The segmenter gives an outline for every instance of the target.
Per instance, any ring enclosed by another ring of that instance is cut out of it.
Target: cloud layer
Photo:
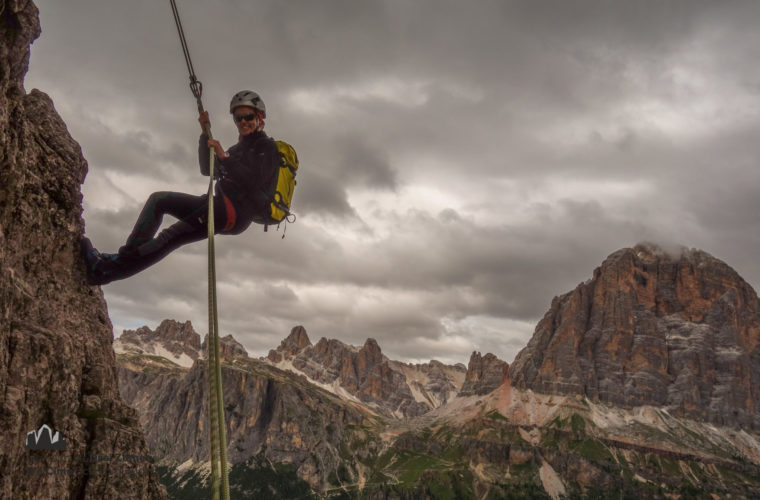
[[[752,284],[758,283],[758,150],[760,75],[758,67],[760,4],[751,1],[713,2],[527,2],[342,1],[184,2],[180,12],[216,135],[228,147],[237,140],[226,110],[230,96],[244,87],[258,90],[268,105],[267,133],[293,143],[302,162],[294,206],[299,218],[285,233],[253,227],[241,236],[218,238],[220,325],[256,354],[276,346],[295,324],[304,324],[312,337],[336,337],[356,345],[373,336],[387,354],[397,359],[466,362],[472,350],[490,351],[511,362],[552,300],[585,280],[609,253],[643,240],[702,248],[736,268]],[[88,0],[39,0],[43,35],[33,46],[28,86],[49,92],[91,165],[84,189],[87,233],[101,250],[112,251],[122,244],[147,196],[156,189],[204,193],[207,184],[197,170],[195,108],[169,7],[143,0],[118,5]],[[146,273],[104,288],[115,328],[155,325],[163,318],[191,319],[199,331],[206,331],[205,246],[198,244],[180,249]]]

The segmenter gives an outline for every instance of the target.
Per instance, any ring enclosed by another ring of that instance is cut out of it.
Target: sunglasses
[[[252,113],[253,114],[241,115],[233,115],[233,116],[235,123],[239,123],[244,120],[247,121],[252,121],[257,118],[257,115]]]

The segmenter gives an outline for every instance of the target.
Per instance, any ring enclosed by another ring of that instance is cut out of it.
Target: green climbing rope
[[[208,195],[209,204],[208,217],[208,300],[209,335],[207,346],[208,374],[209,389],[210,451],[212,486],[212,500],[219,500],[219,478],[222,474],[220,467],[220,450],[225,447],[220,445],[219,432],[219,412],[218,395],[221,391],[221,381],[216,378],[217,372],[216,367],[218,363],[217,350],[214,345],[218,342],[218,338],[215,334],[216,316],[215,263],[214,242],[213,238],[214,228],[213,199],[213,152],[209,157],[210,165],[210,176]],[[224,418],[223,412],[221,422]],[[207,133],[211,132],[207,129]]]
[[[212,482],[212,499],[218,500],[220,496],[225,500],[230,500],[226,448],[226,433],[219,343],[214,240],[214,165],[215,161],[213,149],[209,149],[208,226],[208,315],[209,319],[208,362],[210,439],[210,459]],[[174,0],[170,0],[173,13],[184,55],[190,76],[190,88],[196,100],[199,113],[203,113],[204,109],[201,99],[202,91],[202,83],[196,78],[177,8]],[[208,138],[212,138],[210,125],[206,124],[203,129]]]
[[[220,475],[221,479],[222,496],[223,500],[229,500],[229,488],[226,449],[226,431],[224,411],[218,323],[216,287],[215,261],[213,192],[214,154],[212,149],[209,158],[210,167],[209,171],[210,177],[208,195],[208,257],[209,319],[209,334],[208,351],[210,380],[213,379],[212,388],[210,395],[212,402],[210,409],[212,421],[212,429],[217,428],[216,443],[219,453],[218,463],[221,467]],[[209,127],[207,127],[207,132],[211,138]],[[215,496],[217,490],[213,489]]]

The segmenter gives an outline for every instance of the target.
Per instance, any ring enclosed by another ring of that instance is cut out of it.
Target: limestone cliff
[[[527,347],[519,353],[509,371],[514,386],[545,393],[575,393],[623,407],[649,405],[665,407],[674,414],[730,426],[760,427],[760,302],[754,290],[728,265],[702,251],[682,249],[673,256],[654,246],[644,244],[612,253],[595,272],[592,278],[569,293],[554,299],[550,309],[538,325]]]
[[[315,490],[320,491],[330,487],[330,478],[341,467],[349,467],[354,455],[346,455],[346,442],[355,439],[356,429],[363,425],[378,425],[373,414],[311,385],[302,377],[277,369],[261,361],[238,356],[224,359],[222,369],[226,427],[233,496],[249,498],[242,489],[240,477],[250,477],[256,474],[252,465],[257,463],[286,464],[293,468],[297,476]],[[124,399],[137,409],[151,449],[168,472],[162,480],[169,486],[184,484],[183,474],[190,473],[201,482],[206,480],[206,469],[209,453],[208,418],[208,386],[207,363],[203,359],[196,361],[189,370],[172,363],[158,364],[149,356],[129,352],[118,355],[120,388]],[[201,495],[207,487],[204,483],[197,491]],[[360,449],[356,454],[366,454],[368,450]]]
[[[221,359],[225,361],[231,361],[235,359],[248,359],[248,354],[244,346],[237,341],[232,335],[228,335],[219,338],[219,354]],[[202,350],[201,354],[204,359],[208,359],[208,334],[205,335],[201,350]]]
[[[480,352],[473,352],[470,359],[464,383],[459,393],[460,396],[477,395],[482,395],[491,392],[501,386],[504,382],[508,381],[508,373],[509,365],[492,354],[488,353],[483,357]]]
[[[0,1],[0,206],[0,434],[0,498],[164,498],[166,494],[158,479],[134,411],[125,405],[119,396],[112,347],[112,329],[101,290],[87,285],[79,253],[79,243],[83,229],[80,187],[88,170],[86,162],[48,96],[37,90],[27,93],[22,83],[28,66],[30,44],[40,33],[37,7],[30,1]],[[45,425],[61,436],[65,450],[26,450],[27,434]]]
[[[395,361],[389,363],[392,368],[404,374],[407,384],[416,400],[422,402],[432,408],[437,408],[447,403],[457,396],[462,386],[466,373],[466,367],[460,363],[453,365],[445,364],[436,360],[432,360],[427,363],[418,363],[414,364]]]

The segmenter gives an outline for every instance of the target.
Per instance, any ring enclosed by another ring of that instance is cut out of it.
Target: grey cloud
[[[398,184],[395,171],[389,163],[386,152],[378,146],[372,145],[357,134],[352,134],[338,139],[336,149],[341,154],[338,170],[332,179],[333,182],[348,186],[357,184],[372,188],[395,190]]]
[[[753,283],[759,283],[757,209],[758,66],[747,62],[757,60],[759,4],[751,1],[575,2],[355,2],[346,0],[238,2],[190,2],[180,7],[196,70],[204,85],[204,103],[212,113],[215,134],[228,146],[237,139],[226,108],[231,92],[250,87],[262,93],[270,111],[266,131],[295,145],[302,163],[293,207],[299,218],[286,234],[254,226],[241,236],[219,238],[217,249],[224,327],[252,349],[274,348],[294,324],[304,324],[312,337],[328,336],[359,344],[368,336],[376,337],[385,352],[417,358],[446,357],[467,361],[469,347],[512,352],[556,295],[573,289],[611,252],[645,239],[702,248],[727,261]],[[90,163],[89,181],[125,198],[118,213],[84,202],[88,234],[101,250],[115,251],[129,232],[144,199],[128,190],[142,183],[191,186],[196,180],[196,113],[169,8],[146,0],[124,3],[38,0],[44,35],[32,48],[32,73],[26,83],[50,93]],[[205,330],[205,246],[200,243],[179,249],[148,272],[104,288],[112,315],[120,325],[143,319],[155,327],[162,318],[191,319],[199,331]],[[458,198],[447,210],[378,206],[372,215],[349,203],[351,190],[401,196],[413,181]],[[317,115],[291,105],[292,92],[301,90],[336,94],[337,109]],[[468,335],[466,320],[480,316],[520,324],[499,334],[478,323]],[[371,94],[362,88],[385,78],[397,82],[404,95]],[[352,312],[330,303],[328,291],[365,308]],[[119,176],[129,175],[132,187],[107,185]],[[620,200],[602,190],[610,184],[621,192]],[[457,335],[472,337],[472,345],[458,344]],[[555,188],[565,179],[575,190]],[[449,332],[442,317],[457,324]],[[310,302],[304,289],[321,297]]]
[[[112,211],[92,209],[85,210],[85,218],[86,234],[93,240],[93,244],[100,250],[107,253],[116,252],[121,245],[123,245],[137,218],[137,212],[132,210]],[[93,227],[97,231],[90,231]],[[96,238],[93,233],[97,234]]]
[[[299,169],[298,180],[298,192],[294,199],[292,208],[296,214],[300,211],[312,214],[318,214],[322,213],[340,217],[353,216],[355,212],[348,202],[345,185],[337,181],[335,176],[328,176],[309,169],[307,164],[305,168]]]
[[[165,145],[156,144],[150,139],[151,134],[146,131],[137,132],[99,134],[90,136],[92,146],[88,150],[89,162],[97,169],[127,172],[131,175],[144,175],[149,177],[168,181],[175,180],[178,174],[187,176],[192,173],[198,175],[197,158],[197,153],[191,155],[189,147],[181,146],[176,143]],[[89,138],[85,133],[84,138]]]

